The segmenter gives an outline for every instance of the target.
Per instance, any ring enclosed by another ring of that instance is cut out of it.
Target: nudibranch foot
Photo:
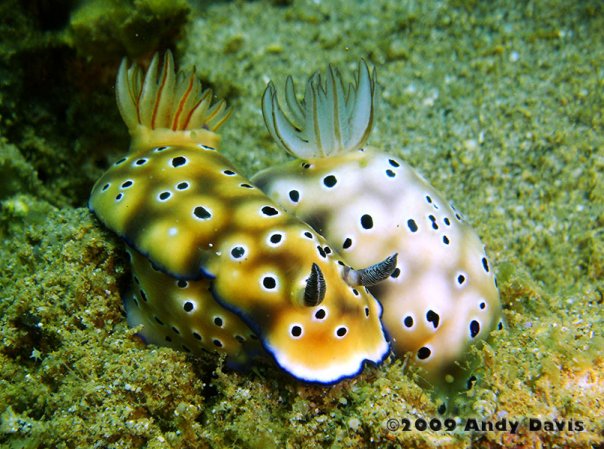
[[[205,352],[214,352],[225,353],[233,363],[243,365],[249,363],[248,354],[260,352],[260,345],[257,337],[239,317],[218,304],[210,293],[211,281],[206,279],[191,281],[177,280],[166,274],[157,271],[145,257],[133,250],[128,250],[131,257],[132,277],[133,283],[131,292],[125,296],[124,301],[128,323],[132,328],[142,324],[143,328],[139,334],[146,343],[169,347],[198,355]]]

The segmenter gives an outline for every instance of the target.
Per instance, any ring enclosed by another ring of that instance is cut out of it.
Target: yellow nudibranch
[[[300,160],[264,170],[251,179],[285,209],[311,224],[337,251],[341,251],[345,262],[354,266],[371,264],[394,252],[399,253],[397,266],[388,279],[371,289],[384,308],[383,323],[391,339],[394,352],[400,356],[410,355],[411,361],[425,368],[429,382],[444,385],[463,381],[459,368],[471,345],[486,338],[496,326],[501,326],[501,306],[493,272],[478,236],[455,209],[420,175],[398,158],[364,146],[374,123],[376,90],[375,69],[372,75],[363,60],[359,65],[356,81],[346,89],[339,73],[330,65],[324,85],[319,74],[314,74],[307,83],[303,102],[296,98],[292,77],[288,77],[285,85],[286,115],[280,107],[273,84],[269,83],[263,98],[262,107],[267,129],[279,146]]]
[[[196,354],[206,351],[224,352],[234,364],[245,363],[258,353],[268,353],[283,370],[304,381],[328,384],[358,374],[366,362],[380,363],[388,353],[389,347],[381,322],[381,306],[366,288],[350,285],[346,280],[360,278],[377,271],[383,279],[393,270],[392,257],[375,267],[357,271],[344,264],[338,254],[308,225],[286,212],[255,187],[216,149],[219,139],[216,131],[229,117],[224,101],[211,105],[211,91],[203,90],[195,74],[174,73],[172,54],[168,51],[162,63],[156,54],[145,75],[139,67],[122,62],[117,77],[116,93],[119,109],[132,137],[130,152],[114,164],[94,185],[88,206],[106,226],[126,241],[131,256],[133,288],[124,300],[130,326],[143,325],[141,335],[146,342],[169,346]]]

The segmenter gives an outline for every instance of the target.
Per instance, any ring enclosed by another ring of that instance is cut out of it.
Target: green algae
[[[24,38],[1,50],[0,145],[0,261],[0,446],[5,447],[378,447],[591,447],[604,443],[602,302],[604,293],[604,137],[603,8],[599,2],[568,3],[549,1],[510,4],[506,2],[341,2],[217,2],[189,7],[181,1],[177,12],[154,8],[153,21],[132,3],[99,13],[100,2],[61,3],[64,12],[48,23],[26,13],[17,2],[1,11]],[[224,152],[249,174],[287,157],[270,140],[260,116],[260,96],[269,78],[281,85],[290,72],[299,86],[313,70],[323,70],[327,62],[337,63],[343,73],[352,72],[360,56],[377,65],[381,94],[376,127],[369,142],[410,162],[465,213],[485,242],[498,277],[508,329],[494,333],[491,344],[474,350],[481,365],[472,388],[449,397],[445,410],[440,395],[420,387],[421,371],[406,368],[401,360],[366,369],[361,376],[329,388],[301,385],[271,367],[260,366],[248,373],[231,373],[211,359],[197,360],[171,350],[145,347],[126,326],[119,295],[128,285],[128,268],[119,242],[83,208],[91,185],[111,159],[126,151],[125,129],[117,116],[111,85],[122,52],[136,56],[166,45],[181,33],[176,52],[182,65],[196,65],[201,79],[234,106],[235,113],[222,130]],[[415,431],[387,430],[389,418],[429,419],[455,417],[522,420],[520,432]],[[529,418],[583,420],[585,431],[530,432]],[[143,48],[132,33],[122,33],[125,16],[142,28],[147,22],[163,30]],[[50,94],[31,87],[52,84]],[[187,12],[191,21],[182,29]]]
[[[170,43],[176,38],[190,11],[190,7],[186,0],[171,1],[159,0],[131,0],[127,1],[87,0],[81,2],[71,13],[70,24],[66,37],[67,42],[81,54],[91,59],[110,60],[118,56],[137,56],[162,47]]]
[[[123,56],[137,57],[151,53],[161,46],[169,46],[178,38],[190,11],[190,5],[184,1],[141,0],[131,1],[83,1],[63,0],[50,2],[42,0],[20,1],[8,0],[0,3],[0,16],[6,19],[0,23],[0,33],[4,38],[0,47],[0,120],[1,136],[8,139],[33,168],[35,177],[43,184],[37,187],[37,193],[56,206],[75,206],[83,204],[88,194],[91,179],[98,177],[109,162],[105,156],[127,146],[127,134],[123,128],[115,104],[113,86],[118,63]]]
[[[42,184],[36,175],[34,168],[20,152],[18,148],[14,145],[4,143],[0,143],[1,147],[0,158],[0,200],[19,193],[30,193],[41,190]]]

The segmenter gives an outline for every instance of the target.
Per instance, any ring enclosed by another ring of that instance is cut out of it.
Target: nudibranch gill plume
[[[330,384],[359,373],[366,362],[380,363],[390,350],[380,321],[381,306],[365,288],[352,286],[346,280],[375,272],[376,266],[365,270],[352,270],[318,233],[275,203],[246,179],[217,149],[219,138],[215,131],[228,119],[229,112],[222,100],[212,105],[212,92],[203,88],[194,73],[174,72],[172,55],[168,51],[161,65],[159,55],[153,58],[146,73],[136,65],[130,67],[123,60],[117,76],[116,93],[119,109],[132,137],[130,152],[116,162],[94,185],[88,206],[102,223],[126,242],[131,259],[133,286],[124,301],[130,326],[142,325],[141,335],[145,341],[198,354],[208,350],[226,353],[227,359],[235,364],[248,363],[258,352],[268,354],[284,370],[299,379],[320,384]]]
[[[324,84],[318,72],[308,80],[303,100],[297,100],[292,78],[288,77],[285,86],[286,115],[280,107],[274,85],[270,82],[262,99],[262,109],[267,129],[278,145],[299,160],[266,169],[252,178],[256,184],[285,209],[306,221],[325,237],[335,250],[341,251],[346,263],[361,266],[373,263],[395,252],[399,254],[397,265],[388,280],[370,288],[384,308],[383,321],[397,355],[409,355],[412,361],[426,369],[428,380],[445,385],[463,381],[458,370],[459,362],[465,359],[470,346],[486,338],[497,325],[501,326],[501,307],[494,274],[479,237],[455,208],[420,175],[401,159],[364,146],[375,120],[376,79],[363,60],[359,65],[355,83],[346,88],[338,71],[329,66]]]

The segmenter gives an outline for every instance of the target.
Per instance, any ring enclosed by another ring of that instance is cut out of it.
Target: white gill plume
[[[274,84],[269,82],[262,99],[263,116],[268,130],[277,143],[294,156],[303,159],[330,156],[359,149],[366,141],[373,127],[376,91],[376,77],[375,68],[371,76],[366,61],[360,60],[355,81],[349,85],[346,92],[340,72],[332,66],[328,67],[325,84],[321,83],[321,78],[318,72],[312,75],[307,82],[303,101],[296,99],[293,79],[288,75],[285,86],[285,101],[287,108],[287,114],[281,109]]]

